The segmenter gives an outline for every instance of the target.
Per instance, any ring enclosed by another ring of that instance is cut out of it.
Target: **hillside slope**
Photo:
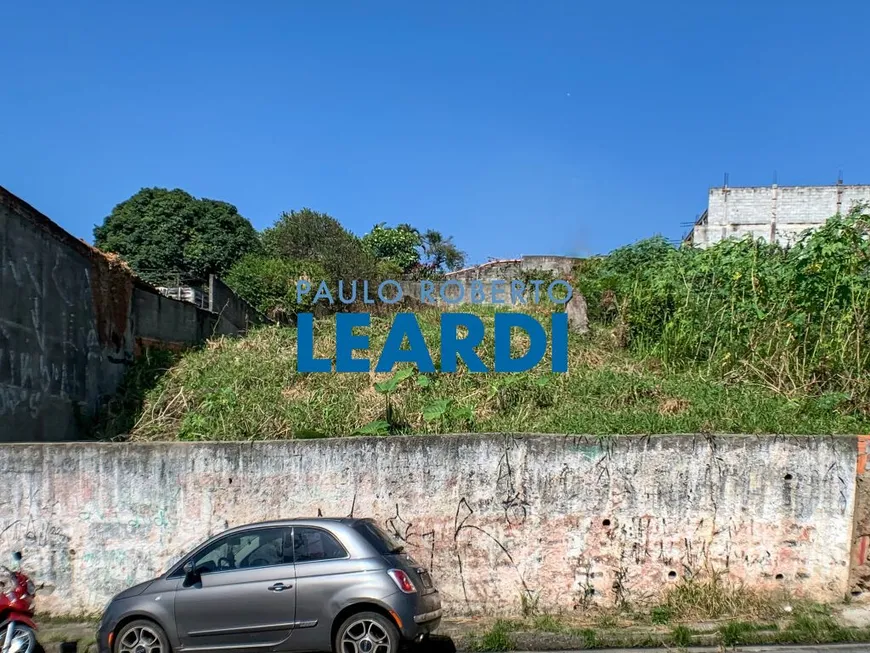
[[[295,372],[296,331],[270,326],[241,339],[215,339],[203,349],[186,353],[146,393],[128,436],[135,440],[242,440],[349,436],[360,432],[382,434],[422,434],[444,432],[528,432],[604,434],[627,433],[736,432],[747,433],[861,433],[870,429],[870,418],[840,411],[823,397],[784,396],[749,383],[731,384],[695,371],[665,373],[656,358],[636,358],[618,346],[610,331],[597,330],[589,338],[573,337],[569,344],[569,373],[549,374],[547,360],[529,374],[433,374],[422,377],[409,371],[398,376],[382,374],[299,374]],[[438,349],[438,311],[425,311],[417,315],[434,359]],[[321,357],[334,355],[332,319],[317,324],[315,354]],[[380,352],[392,318],[372,318],[371,352]],[[488,327],[482,353],[484,360],[493,360],[492,311],[479,311]],[[394,389],[389,388],[390,378],[402,379]]]

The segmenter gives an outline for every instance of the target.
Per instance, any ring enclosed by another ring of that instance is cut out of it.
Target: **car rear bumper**
[[[425,624],[435,620],[440,620],[442,614],[442,610],[443,609],[439,608],[431,612],[415,615],[414,619],[415,623],[420,624]]]
[[[392,595],[386,599],[394,618],[397,620],[403,639],[410,640],[415,640],[434,632],[440,624],[442,616],[441,600],[439,592],[435,591],[425,595],[397,593]]]

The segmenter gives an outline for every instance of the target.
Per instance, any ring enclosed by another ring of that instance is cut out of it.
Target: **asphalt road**
[[[599,649],[588,649],[581,651],[539,652],[534,653],[650,653],[663,651],[687,653],[718,653],[724,651],[728,653],[870,653],[870,644],[834,644],[830,645],[784,646],[751,646],[731,648],[726,649],[713,647],[690,647],[686,649],[664,648]],[[514,652],[518,653],[532,653],[530,652]]]

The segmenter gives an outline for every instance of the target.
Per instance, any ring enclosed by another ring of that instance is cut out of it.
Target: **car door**
[[[323,528],[295,525],[293,531],[293,547],[296,566],[297,602],[296,627],[290,649],[300,651],[332,649],[331,634],[333,612],[341,603],[346,592],[356,584],[360,584],[366,565],[365,561],[353,560],[336,536]]]
[[[217,648],[239,650],[272,647],[282,644],[290,637],[295,618],[296,602],[295,577],[291,542],[292,530],[286,527],[260,527],[234,533],[220,539],[193,555],[198,577],[180,582],[175,599],[175,617],[180,643],[185,650],[212,650]]]

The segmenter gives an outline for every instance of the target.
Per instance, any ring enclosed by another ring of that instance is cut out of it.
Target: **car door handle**
[[[285,585],[280,582],[278,582],[267,588],[270,591],[279,592],[288,589],[292,588],[292,585]]]

